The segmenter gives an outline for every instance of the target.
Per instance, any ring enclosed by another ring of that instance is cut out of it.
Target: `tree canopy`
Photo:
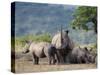
[[[74,13],[74,20],[72,21],[72,27],[73,27],[73,29],[81,29],[81,28],[85,30],[91,30],[91,29],[94,30],[95,33],[97,33],[97,7],[90,7],[90,6],[81,6],[76,9],[75,13]],[[88,24],[88,23],[92,23],[92,24]],[[93,25],[92,25],[93,24]]]

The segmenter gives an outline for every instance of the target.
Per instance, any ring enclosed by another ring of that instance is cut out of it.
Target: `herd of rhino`
[[[73,41],[69,38],[68,33],[69,33],[67,29],[67,31],[64,31],[60,30],[62,31],[57,34],[52,38],[52,42],[51,43],[45,42],[38,42],[40,43],[30,41],[26,41],[26,43],[23,49],[22,53],[26,54],[27,53],[29,52],[32,53],[33,59],[33,63],[35,64],[39,64],[39,58],[43,58],[47,57],[48,59],[48,64],[66,64],[64,63],[73,64],[80,64],[84,63],[88,64],[91,63],[95,63],[96,61],[96,55],[91,54],[90,49],[89,51],[87,47],[82,48],[78,47],[76,47],[78,48],[74,47],[74,45]]]

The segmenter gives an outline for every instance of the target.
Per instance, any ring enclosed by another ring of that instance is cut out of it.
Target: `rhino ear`
[[[69,30],[64,31],[68,34],[69,32]]]
[[[85,51],[88,51],[87,47],[84,47]]]
[[[27,40],[25,40],[25,43],[29,43],[29,41]]]

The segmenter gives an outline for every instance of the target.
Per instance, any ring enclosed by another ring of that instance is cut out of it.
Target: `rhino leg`
[[[63,57],[59,50],[57,50],[55,54],[56,62],[58,64],[64,63],[63,62]]]
[[[50,56],[48,57],[49,65],[57,63],[56,62],[56,60],[54,56]]]
[[[52,61],[53,63],[51,64],[55,64],[57,60],[56,61],[55,56],[56,55],[52,56]]]
[[[89,60],[88,62],[87,58],[84,58],[85,63],[88,64],[89,64]]]
[[[56,62],[54,63],[60,64],[60,60],[58,55],[56,55]]]
[[[80,64],[81,64],[83,59],[81,58],[83,57],[79,56],[77,58],[77,63]]]
[[[53,64],[55,64],[56,63],[56,59],[53,59]]]
[[[51,65],[52,59],[52,57],[48,57],[49,65]]]
[[[33,60],[34,64],[39,64],[39,59],[33,52]]]
[[[55,64],[56,62],[56,60],[54,56],[53,56],[49,58],[49,62],[50,66],[51,64]]]
[[[64,54],[63,59],[64,64],[66,61],[66,56]]]
[[[60,57],[60,62],[62,65],[65,61],[65,59],[64,55],[61,54]]]
[[[40,58],[36,57],[36,64],[39,64],[39,59]]]

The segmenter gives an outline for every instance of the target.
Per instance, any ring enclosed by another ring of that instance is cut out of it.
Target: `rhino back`
[[[82,56],[86,54],[85,53],[82,49],[78,48],[74,48],[72,51],[72,55],[78,56]]]
[[[30,47],[30,52],[35,54],[36,56],[41,57],[45,57],[44,51],[47,52],[48,51],[48,47],[50,44],[51,43],[44,42],[40,42],[38,43],[32,43]]]

